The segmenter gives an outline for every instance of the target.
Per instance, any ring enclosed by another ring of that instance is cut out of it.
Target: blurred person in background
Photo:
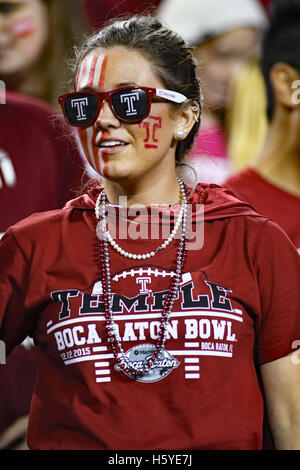
[[[33,213],[62,207],[67,200],[75,196],[81,185],[83,169],[82,161],[70,137],[63,136],[68,132],[57,116],[53,119],[53,108],[41,101],[31,97],[12,92],[6,92],[6,103],[0,105],[0,121],[1,125],[0,146],[0,238],[6,229],[21,219]],[[35,353],[32,342],[26,341],[25,345],[19,345],[8,359],[6,365],[0,365],[0,388],[1,392],[0,411],[0,447],[24,448],[26,436],[27,419],[35,378]]]
[[[227,138],[227,153],[232,165],[232,173],[239,171],[247,166],[256,156],[263,144],[267,133],[269,124],[266,112],[266,96],[264,80],[259,64],[259,60],[253,59],[244,64],[239,72],[233,81],[232,88],[232,96],[226,112],[226,117],[225,130]]]
[[[59,117],[53,113],[52,107],[40,100],[22,94],[6,91],[6,103],[0,105],[0,121],[1,125],[0,146],[0,237],[8,227],[35,212],[59,208],[79,190],[81,185],[83,163],[69,134],[67,128]]]
[[[6,84],[7,89],[36,97],[43,100],[57,107],[57,96],[62,92],[63,78],[63,68],[66,56],[81,39],[88,29],[82,4],[80,0],[0,0],[0,77]]]
[[[250,203],[259,212],[271,218],[285,230],[300,253],[300,108],[299,104],[300,100],[300,0],[274,0],[270,9],[271,19],[271,26],[264,40],[261,66],[265,81],[267,98],[267,112],[270,124],[263,148],[248,167],[227,179],[225,183],[238,193],[242,199]]]
[[[67,200],[72,198],[81,185],[84,164],[67,128],[56,114],[57,97],[62,90],[64,80],[62,71],[65,59],[75,43],[81,40],[84,30],[79,0],[0,0],[0,78],[2,85],[0,111],[1,132],[0,139],[0,237],[7,228],[23,218],[33,213],[62,207]],[[27,420],[36,373],[35,354],[32,342],[27,341],[23,344],[17,347],[5,365],[0,365],[0,384],[1,394],[0,417],[0,448],[25,449],[26,445]]]
[[[157,16],[168,26],[181,34],[185,40],[195,46],[195,56],[199,64],[198,72],[202,79],[204,100],[204,108],[202,120],[202,129],[195,142],[195,146],[188,159],[199,173],[199,180],[209,182],[222,183],[234,169],[228,155],[226,128],[226,114],[233,96],[233,82],[244,64],[257,59],[260,52],[261,35],[268,23],[267,15],[260,2],[253,0],[232,0],[226,3],[221,0],[188,0],[184,2],[180,0],[162,0],[157,10]]]
[[[80,0],[0,0],[0,79],[6,89],[6,105],[0,106],[1,133],[0,138],[0,208],[2,215],[0,222],[0,235],[12,224],[34,212],[59,208],[72,196],[71,189],[79,190],[84,164],[73,141],[71,132],[58,115],[57,98],[64,89],[65,83],[64,68],[66,60],[72,60],[74,47],[81,41],[86,30],[84,10]]]

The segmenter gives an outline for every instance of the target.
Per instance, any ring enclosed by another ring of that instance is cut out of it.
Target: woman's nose
[[[111,127],[119,127],[120,123],[119,119],[115,116],[108,102],[104,100],[101,106],[99,113],[95,122],[95,126],[100,128],[104,128],[105,129]]]

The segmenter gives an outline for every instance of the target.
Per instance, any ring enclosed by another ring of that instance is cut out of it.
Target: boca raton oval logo
[[[161,380],[171,373],[171,371],[179,366],[180,362],[175,358],[166,350],[162,349],[159,354],[157,360],[157,365],[144,374],[140,377],[134,378],[134,380],[141,382],[147,383],[154,382]],[[141,369],[144,361],[146,361],[151,358],[155,349],[154,344],[140,344],[132,348],[125,353],[128,359],[128,364],[136,368]],[[121,367],[122,363],[115,365],[115,369],[119,371],[123,371],[128,377],[133,378]]]

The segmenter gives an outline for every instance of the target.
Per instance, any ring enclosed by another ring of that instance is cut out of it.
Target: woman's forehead
[[[105,88],[109,89],[117,87],[122,83],[126,84],[138,82],[141,86],[161,86],[150,61],[142,55],[140,51],[119,46],[106,49],[94,49],[85,56],[78,69],[76,83],[77,90],[88,87],[99,88]]]

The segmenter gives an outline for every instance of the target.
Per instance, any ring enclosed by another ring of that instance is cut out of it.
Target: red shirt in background
[[[7,91],[6,96],[6,104],[0,104],[0,123],[1,127],[0,140],[0,239],[3,232],[11,225],[33,213],[62,207],[67,200],[73,197],[80,188],[83,169],[83,163],[75,145],[67,134],[67,130],[56,115],[56,111],[47,104],[36,99]],[[0,388],[1,392],[0,411],[0,434],[19,417],[28,414],[34,385],[36,368],[34,348],[26,349],[19,345],[7,360],[7,364],[0,364]]]
[[[270,218],[280,225],[290,238],[300,253],[300,198],[290,194],[269,182],[261,176],[254,170],[250,168],[246,169],[228,178],[224,184],[234,191],[244,200],[250,204],[260,213]]]
[[[52,107],[36,99],[7,91],[6,96],[6,104],[0,104],[0,121],[1,125],[0,146],[0,233],[5,231],[11,225],[33,213],[62,207],[67,200],[74,197],[81,186],[81,179],[84,165],[75,145],[57,113]]]

